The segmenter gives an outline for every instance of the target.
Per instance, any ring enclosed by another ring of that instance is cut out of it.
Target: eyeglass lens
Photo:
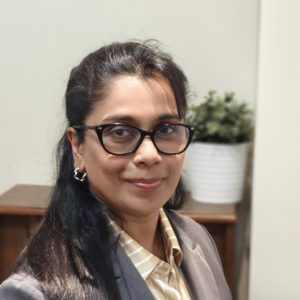
[[[142,137],[142,132],[136,128],[130,126],[124,125],[114,125],[103,128],[102,133],[102,142],[107,151],[116,154],[124,154],[129,153],[135,150],[141,141]],[[182,151],[186,148],[189,138],[189,132],[188,128],[183,125],[164,125],[153,130],[153,140],[158,150],[162,152],[167,154],[171,154],[178,153]]]

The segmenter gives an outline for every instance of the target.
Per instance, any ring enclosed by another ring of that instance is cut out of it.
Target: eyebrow
[[[111,115],[104,119],[101,123],[110,123],[121,122],[119,123],[126,122],[132,122],[137,121],[137,119],[131,116],[127,115]],[[159,115],[155,121],[162,122],[160,121],[173,120],[179,121],[182,119],[176,114],[161,114],[163,115]]]

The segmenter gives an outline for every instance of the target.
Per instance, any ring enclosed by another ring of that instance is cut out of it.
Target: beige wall
[[[62,101],[68,75],[72,66],[78,63],[83,56],[107,42],[132,38],[155,38],[160,40],[166,49],[170,51],[186,72],[195,93],[201,98],[210,89],[216,89],[220,91],[236,91],[238,97],[254,104],[256,68],[255,70],[257,34],[257,0],[229,0],[225,1],[213,0],[200,1],[196,0],[154,0],[150,1],[130,0],[123,1],[75,0],[55,0],[49,1],[29,0],[25,1],[3,0],[0,4],[0,34],[1,38],[0,73],[0,125],[1,129],[0,168],[0,193],[17,183],[51,183],[54,166],[51,156],[55,144],[63,128],[63,108]]]
[[[300,9],[300,2],[296,0],[261,0],[261,14],[259,60],[256,139],[252,223],[250,289],[250,300],[278,299],[293,300],[300,299],[300,157],[300,21],[299,17]]]

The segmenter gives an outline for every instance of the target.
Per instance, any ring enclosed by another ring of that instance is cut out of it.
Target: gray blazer
[[[186,280],[191,295],[191,299],[208,300],[228,300],[232,299],[228,286],[225,279],[219,257],[215,246],[210,236],[204,228],[189,218],[180,215],[171,211],[166,211],[177,237],[183,252],[183,260],[181,268]],[[117,246],[116,255],[118,258],[119,263],[114,265],[115,274],[117,279],[119,289],[122,299],[127,300],[131,299],[136,300],[154,300],[153,296],[140,275],[133,265],[121,246]],[[46,300],[41,284],[38,280],[27,274],[20,273],[10,275],[10,277],[0,285],[0,300]]]

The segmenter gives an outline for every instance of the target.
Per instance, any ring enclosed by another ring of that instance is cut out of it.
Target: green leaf
[[[195,131],[193,138],[194,141],[203,141],[219,143],[235,143],[247,141],[252,138],[253,130],[253,111],[248,107],[247,103],[237,100],[234,93],[225,93],[223,97],[219,96],[215,91],[209,91],[207,95],[204,97],[204,101],[197,105],[189,107],[186,120],[188,124],[194,125]]]

